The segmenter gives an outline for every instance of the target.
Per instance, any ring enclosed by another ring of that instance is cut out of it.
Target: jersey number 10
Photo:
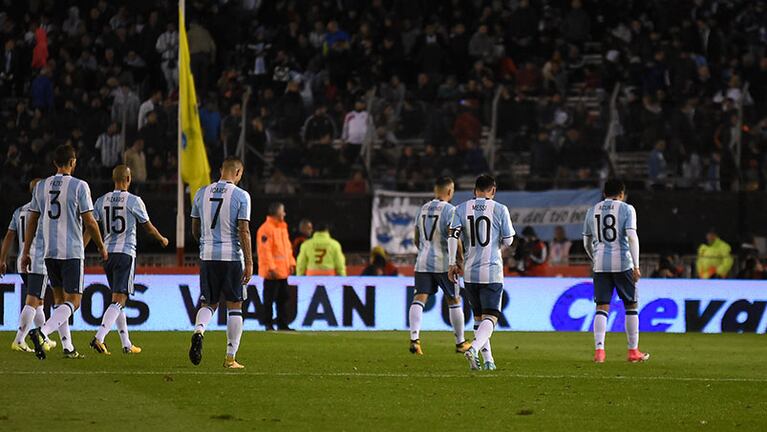
[[[479,216],[476,220],[474,215],[467,216],[469,221],[470,239],[470,243],[471,247],[476,247],[478,245],[485,248],[490,242],[491,230],[491,224],[490,219],[486,216]],[[483,232],[484,230],[484,235],[479,235]]]

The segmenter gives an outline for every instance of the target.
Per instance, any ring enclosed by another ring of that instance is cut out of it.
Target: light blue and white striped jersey
[[[108,253],[122,253],[135,257],[137,242],[136,236],[137,224],[146,224],[149,220],[145,205],[141,198],[126,191],[116,190],[104,195],[97,199],[94,210],[94,218],[101,223],[102,231],[106,248]]]
[[[69,175],[57,174],[38,183],[35,189],[29,211],[40,213],[40,218],[38,224],[42,224],[42,232],[45,245],[45,258],[60,259],[84,259],[83,228],[81,214],[94,210],[88,183]]]
[[[423,205],[418,211],[415,222],[419,232],[419,243],[415,269],[416,272],[440,273],[447,272],[449,266],[447,244],[448,233],[455,209],[453,205],[445,201],[435,199]]]
[[[251,202],[250,196],[247,192],[230,182],[220,181],[199,189],[196,194],[192,206],[191,217],[200,219],[201,228],[200,249],[200,259],[204,261],[243,261],[243,255],[239,239],[238,220],[250,221]]]
[[[485,284],[494,283],[503,283],[503,261],[502,254],[503,240],[512,238],[515,234],[508,207],[491,199],[475,198],[457,206],[451,225],[451,229],[461,229],[461,238],[465,252],[464,271],[464,282]]]
[[[13,216],[9,225],[8,230],[16,232],[18,247],[17,272],[23,273],[21,262],[21,257],[24,245],[24,238],[26,230],[27,216],[30,202],[14,210]],[[45,249],[44,244],[44,240],[42,236],[42,225],[38,223],[35,239],[34,237],[30,250],[31,266],[31,273],[46,275],[47,271],[44,260]]]
[[[637,230],[636,212],[633,206],[618,200],[606,199],[593,206],[587,213],[583,228],[583,235],[591,237],[593,248],[593,271],[598,273],[611,272],[621,272],[632,269],[633,265],[627,233],[628,230]]]

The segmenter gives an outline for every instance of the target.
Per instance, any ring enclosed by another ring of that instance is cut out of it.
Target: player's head
[[[313,230],[313,226],[312,221],[306,218],[303,218],[299,223],[299,232],[308,237],[312,234]]]
[[[232,156],[228,156],[223,162],[221,168],[221,180],[231,181],[236,184],[240,183],[244,170],[244,166],[242,162],[239,158]]]
[[[30,193],[33,193],[35,188],[37,185],[41,180],[40,178],[33,178],[29,183],[29,189]]]
[[[274,202],[269,205],[268,211],[268,215],[280,221],[284,221],[286,214],[285,207],[283,203],[279,202]]]
[[[130,168],[123,164],[115,166],[112,172],[112,178],[114,182],[116,187],[125,190],[127,190],[131,182],[131,175]]]
[[[706,236],[706,240],[709,245],[712,244],[719,238],[717,230],[713,227],[712,227],[707,230]]]
[[[316,225],[315,233],[316,232],[329,232],[330,230],[330,225],[326,222],[321,222]]]
[[[475,197],[480,197],[492,199],[496,193],[496,183],[495,178],[487,174],[484,174],[477,177],[474,190]]]
[[[625,184],[620,180],[615,179],[611,179],[606,181],[604,187],[603,192],[605,198],[611,198],[619,200],[625,200]]]
[[[532,226],[527,226],[522,230],[522,234],[527,240],[531,240],[537,238],[537,234]]]
[[[434,192],[436,197],[445,201],[449,201],[453,198],[455,190],[454,182],[452,178],[445,176],[439,178],[435,181]]]
[[[69,144],[63,144],[56,147],[54,151],[54,155],[53,162],[57,169],[66,171],[69,173],[74,170],[76,163],[76,152],[73,146]]]

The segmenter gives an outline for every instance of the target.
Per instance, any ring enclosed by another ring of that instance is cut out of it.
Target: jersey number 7
[[[215,229],[216,228],[220,213],[221,207],[223,202],[223,198],[215,198],[211,197],[210,202],[214,203],[212,202],[218,203],[215,205],[215,209],[212,221],[210,228]]]

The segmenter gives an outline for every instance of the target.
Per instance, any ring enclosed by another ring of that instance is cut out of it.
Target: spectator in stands
[[[279,195],[291,195],[295,194],[296,188],[292,181],[279,169],[275,169],[263,188],[266,194]]]
[[[263,296],[264,312],[262,323],[267,330],[275,330],[275,324],[278,330],[293,330],[288,327],[286,304],[289,300],[288,283],[288,277],[294,273],[296,268],[296,261],[293,254],[288,232],[288,226],[285,220],[286,214],[284,204],[275,202],[269,205],[268,214],[265,221],[259,228],[256,234],[258,266],[258,275],[264,279],[264,292]],[[273,308],[276,302],[277,313],[276,320],[273,319]]]
[[[344,194],[349,195],[363,195],[368,193],[368,183],[366,179],[362,170],[355,170],[352,175],[352,176],[346,183],[344,187]]]
[[[126,128],[133,130],[133,126],[138,124],[138,113],[140,105],[140,101],[138,97],[130,88],[127,82],[123,82],[120,86],[111,93],[112,98],[112,105],[111,116],[112,120],[121,124],[125,124]]]
[[[208,75],[211,65],[215,63],[216,55],[216,44],[210,33],[201,25],[197,19],[193,18],[189,20],[189,29],[187,35],[189,45],[190,63],[191,70],[195,81],[195,86],[199,94],[204,94],[209,87],[208,82]]]
[[[664,154],[666,148],[666,144],[665,140],[658,140],[653,150],[650,154],[648,160],[648,170],[649,184],[652,189],[666,189],[667,166]]]
[[[589,38],[591,30],[591,20],[588,13],[583,10],[581,0],[573,0],[570,4],[571,9],[568,12],[564,17],[562,24],[562,33],[567,41],[572,43],[579,44],[584,42]]]
[[[526,226],[522,231],[523,241],[521,245],[518,249],[517,264],[517,270],[524,276],[546,276],[548,269],[548,248],[545,242],[539,239],[534,229],[530,226]]]
[[[157,89],[152,92],[150,97],[140,105],[138,113],[138,121],[137,130],[141,130],[146,124],[148,114],[156,109],[160,109],[161,105],[160,104],[162,100],[162,90]]]
[[[346,260],[339,242],[331,238],[328,224],[318,224],[317,230],[313,234],[311,238],[303,242],[300,248],[297,259],[296,274],[299,276],[346,276]]]
[[[301,244],[305,241],[312,237],[313,229],[313,225],[311,220],[304,218],[299,222],[298,226],[298,230],[293,237],[292,245],[294,256],[297,257],[299,253]]]
[[[565,230],[563,226],[559,225],[554,228],[554,236],[548,247],[549,253],[549,263],[553,265],[569,265],[569,256],[572,245],[571,241],[567,239]]]
[[[375,255],[372,260],[363,270],[360,276],[385,276],[385,270],[387,262],[386,262],[385,258],[380,255]]]
[[[354,106],[354,110],[350,112],[345,116],[341,138],[344,143],[344,156],[348,164],[353,164],[359,156],[364,143],[368,139],[374,128],[372,117],[366,110],[366,105],[364,101],[358,100]]]
[[[744,262],[743,268],[738,272],[737,279],[749,279],[754,280],[767,279],[767,274],[764,269],[763,265],[757,257],[752,256],[747,258]]]
[[[731,253],[731,247],[719,237],[715,229],[711,228],[706,235],[706,243],[699,246],[696,264],[696,269],[698,277],[703,279],[716,278],[727,278],[733,265],[733,259]]]
[[[101,172],[103,178],[107,178],[114,166],[121,162],[123,157],[124,145],[122,138],[119,134],[118,125],[116,121],[112,121],[105,132],[99,136],[95,144],[95,149],[99,151]]]
[[[178,87],[178,52],[179,36],[175,23],[170,19],[166,26],[166,31],[158,37],[155,47],[161,58],[161,68],[166,84],[168,93],[170,93]]]
[[[678,264],[679,258],[672,254],[662,255],[660,259],[658,268],[651,275],[652,278],[679,278],[683,277],[684,271],[684,267],[680,264]]]
[[[330,145],[333,139],[336,135],[336,126],[332,119],[327,113],[327,108],[324,103],[320,103],[315,106],[313,115],[307,118],[302,130],[302,134],[303,142],[308,146],[317,144]]]
[[[19,83],[22,82],[19,76],[20,67],[18,53],[16,48],[14,39],[10,38],[5,41],[1,60],[0,71],[0,97],[4,97],[15,96],[20,89]]]
[[[124,163],[130,170],[132,178],[132,182],[137,192],[141,190],[147,179],[147,173],[146,156],[144,152],[144,143],[143,139],[139,138],[134,141],[132,146],[124,152]]]
[[[371,251],[368,268],[363,273],[363,275],[380,276],[397,276],[399,273],[398,269],[391,261],[383,246],[375,246]],[[369,273],[365,272],[369,270]]]
[[[39,109],[46,112],[52,110],[54,106],[54,88],[53,83],[50,77],[50,71],[47,67],[41,69],[39,74],[32,82],[30,90],[31,100],[30,108]]]

